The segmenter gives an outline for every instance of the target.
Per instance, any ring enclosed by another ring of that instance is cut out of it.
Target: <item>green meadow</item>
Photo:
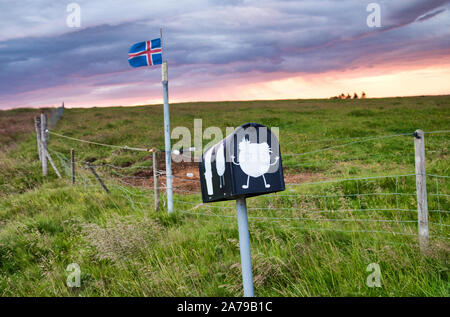
[[[194,139],[194,119],[202,119],[203,127],[217,126],[225,133],[227,127],[236,127],[249,121],[278,128],[285,177],[287,185],[283,192],[248,199],[255,296],[449,296],[450,208],[449,154],[450,136],[450,96],[417,97],[347,100],[293,100],[184,103],[171,105],[171,128],[187,127]],[[40,112],[33,109],[0,111],[0,296],[242,296],[239,244],[234,202],[202,204],[197,177],[188,178],[185,172],[196,171],[196,164],[175,164],[175,212],[168,216],[162,187],[160,211],[154,211],[152,153],[78,142],[58,135],[106,144],[144,148],[164,148],[162,105],[76,109],[67,109],[50,134],[49,147],[51,155],[63,177],[59,179],[49,166],[49,176],[42,177],[32,117]],[[421,253],[418,242],[414,166],[414,132],[418,129],[428,132],[425,136],[430,238],[428,250]],[[81,270],[81,287],[68,287],[65,282],[70,273],[66,269],[70,263],[77,263]],[[372,262],[379,265],[381,276],[379,287],[369,287],[367,280],[371,273],[367,268]],[[105,193],[85,165],[86,161],[93,165],[110,190],[110,194]],[[73,147],[76,154],[76,183],[72,186],[70,178],[70,151]],[[159,163],[162,170],[163,153],[159,153]],[[42,109],[51,117],[54,109]],[[203,146],[212,140],[202,139]],[[161,187],[166,180],[160,176]]]

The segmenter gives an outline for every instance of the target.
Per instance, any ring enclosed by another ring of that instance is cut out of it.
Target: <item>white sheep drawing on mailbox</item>
[[[264,181],[265,188],[270,188],[271,184],[267,184],[264,174],[268,172],[271,166],[278,164],[279,156],[275,157],[275,162],[271,163],[271,157],[272,151],[269,146],[266,142],[260,143],[252,143],[244,138],[239,144],[239,156],[238,154],[239,163],[235,162],[233,154],[231,157],[233,164],[240,166],[242,170],[247,176],[247,184],[242,185],[242,189],[248,189],[250,177],[258,178],[262,176]]]

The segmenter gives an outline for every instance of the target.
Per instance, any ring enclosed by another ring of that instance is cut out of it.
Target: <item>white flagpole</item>
[[[164,122],[165,144],[166,173],[166,183],[168,214],[173,213],[173,203],[172,180],[171,157],[171,150],[170,127],[170,119],[168,97],[168,72],[167,61],[163,61],[161,69],[162,71],[162,84],[163,88],[164,108]],[[161,49],[163,49],[162,29],[160,29],[161,41]]]

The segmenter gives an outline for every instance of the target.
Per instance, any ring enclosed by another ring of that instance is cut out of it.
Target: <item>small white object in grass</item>
[[[195,175],[192,173],[187,173],[186,176],[188,177],[192,177]]]
[[[178,155],[180,155],[180,151],[176,149],[174,151],[173,149],[173,154]]]

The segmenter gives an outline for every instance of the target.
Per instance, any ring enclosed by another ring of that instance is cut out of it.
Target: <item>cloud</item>
[[[396,27],[406,25],[414,22],[418,18],[432,11],[445,5],[450,3],[450,0],[429,0],[425,1],[421,0],[398,0],[396,1],[383,1],[384,10],[387,14],[385,20],[388,27]]]
[[[444,9],[440,9],[430,13],[425,14],[417,18],[416,21],[420,21],[419,22],[427,20],[432,18],[445,11],[446,11],[445,7]]]
[[[369,28],[366,24],[368,1],[343,0],[339,2],[324,0],[288,1],[263,0],[231,1],[210,0],[200,1],[131,2],[119,0],[105,1],[78,1],[82,11],[82,29],[72,29],[65,26],[66,3],[47,0],[26,1],[24,5],[17,5],[15,1],[5,0],[0,3],[0,82],[0,102],[11,103],[15,96],[36,96],[36,92],[48,90],[48,101],[57,87],[68,94],[83,91],[83,99],[96,98],[117,98],[131,87],[142,87],[151,82],[159,82],[160,74],[158,69],[130,69],[126,58],[129,45],[158,35],[160,26],[164,26],[165,53],[170,65],[170,77],[189,88],[207,80],[209,86],[220,85],[222,81],[251,77],[290,76],[297,74],[315,74],[332,71],[343,71],[360,67],[374,67],[408,60],[415,61],[436,56],[448,56],[450,48],[448,0],[419,1],[415,0],[379,1],[382,8],[382,28]]]

